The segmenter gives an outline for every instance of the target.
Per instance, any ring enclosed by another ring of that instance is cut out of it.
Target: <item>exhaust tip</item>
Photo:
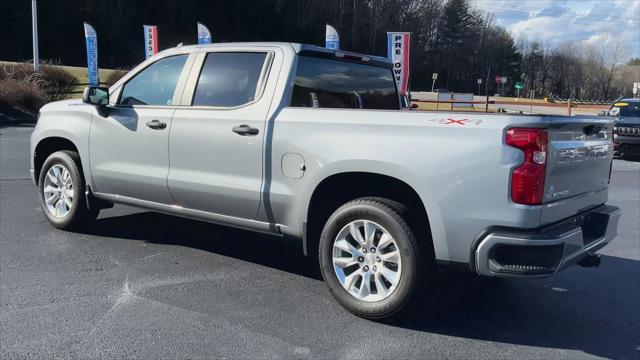
[[[590,255],[578,262],[578,266],[579,265],[583,267],[596,267],[600,266],[601,261],[601,257],[598,253],[594,255]]]

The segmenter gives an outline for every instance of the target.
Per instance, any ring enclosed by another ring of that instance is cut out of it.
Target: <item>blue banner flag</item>
[[[198,40],[198,44],[209,44],[212,42],[212,38],[211,34],[209,30],[205,25],[198,22],[197,25]]]
[[[88,82],[90,86],[99,86],[98,58],[97,35],[93,27],[89,24],[85,22],[84,25],[84,30],[86,42],[87,61],[88,77]]]
[[[331,25],[327,24],[326,27],[325,47],[329,49],[339,49],[339,37],[338,33],[335,28],[334,29]]]

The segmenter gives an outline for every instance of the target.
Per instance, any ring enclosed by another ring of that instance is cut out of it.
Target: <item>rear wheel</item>
[[[325,224],[320,241],[320,264],[323,277],[330,291],[340,304],[349,311],[359,316],[372,319],[382,319],[395,314],[404,308],[416,290],[419,280],[421,261],[418,243],[402,212],[403,206],[388,199],[376,198],[361,198],[346,203],[334,212]]]
[[[68,229],[86,224],[97,217],[99,209],[88,209],[85,199],[85,183],[80,167],[80,159],[77,153],[65,150],[56,152],[50,155],[44,163],[39,176],[40,203],[46,218],[53,226],[62,229]]]

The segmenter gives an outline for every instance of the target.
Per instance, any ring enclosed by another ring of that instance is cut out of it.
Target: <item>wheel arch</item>
[[[303,245],[305,255],[316,255],[318,249],[320,233],[326,221],[334,210],[343,204],[351,200],[362,197],[380,197],[396,201],[408,207],[408,212],[410,225],[415,232],[421,244],[431,257],[435,254],[431,227],[426,207],[417,191],[406,182],[393,176],[378,173],[361,171],[335,173],[324,178],[316,186],[308,203]]]
[[[73,151],[79,154],[79,148],[73,141],[67,138],[59,136],[48,136],[50,137],[43,138],[39,140],[35,147],[33,155],[34,173],[36,182],[38,181],[42,167],[49,156],[55,152],[65,150]],[[82,158],[78,167],[82,170]]]

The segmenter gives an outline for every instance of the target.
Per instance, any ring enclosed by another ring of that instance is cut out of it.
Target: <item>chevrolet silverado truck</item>
[[[387,318],[404,308],[443,265],[461,265],[477,275],[501,277],[547,277],[577,262],[588,267],[600,264],[596,252],[615,237],[620,209],[606,205],[612,161],[613,118],[410,111],[403,108],[391,62],[384,58],[291,43],[230,43],[179,47],[167,50],[143,62],[111,87],[87,87],[81,100],[60,101],[43,106],[31,142],[31,174],[39,189],[40,204],[49,223],[64,230],[90,225],[100,210],[117,203],[300,240],[305,255],[317,257],[327,288],[342,306],[358,316],[373,319]]]

